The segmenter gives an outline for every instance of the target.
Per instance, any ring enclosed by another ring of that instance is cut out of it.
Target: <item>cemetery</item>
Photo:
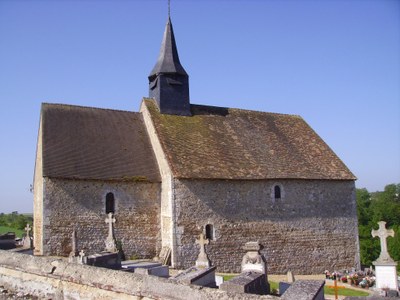
[[[43,257],[33,256],[33,245],[30,225],[25,226],[26,234],[23,242],[18,248],[7,251],[1,250],[0,261],[0,286],[3,290],[37,297],[63,299],[78,299],[86,297],[100,299],[137,299],[142,296],[148,299],[186,299],[189,292],[191,299],[308,299],[324,300],[324,280],[296,280],[292,270],[287,272],[287,279],[279,283],[279,291],[272,292],[268,282],[268,261],[260,252],[262,245],[254,241],[243,245],[243,258],[241,264],[241,273],[226,281],[216,274],[217,267],[211,265],[207,252],[208,239],[201,232],[196,242],[198,246],[198,256],[194,265],[184,270],[171,269],[168,265],[170,252],[164,250],[152,260],[121,260],[121,254],[116,247],[113,226],[117,219],[109,213],[105,221],[109,233],[104,238],[104,251],[87,255],[83,249],[79,249],[79,241],[74,230],[71,233],[71,254],[67,257]],[[381,252],[379,257],[374,263],[374,267],[363,270],[325,271],[325,279],[342,282],[341,288],[345,288],[343,284],[353,285],[370,289],[376,296],[370,299],[382,299],[398,297],[398,281],[395,267],[397,263],[392,259],[387,251],[386,238],[394,235],[394,231],[385,229],[385,221],[379,223],[379,229],[371,231],[371,238],[379,237],[381,244]]]
[[[0,286],[2,293],[11,292],[46,299],[245,299],[325,300],[325,284],[334,282],[333,289],[359,287],[372,292],[372,300],[399,297],[397,265],[388,252],[387,238],[395,235],[394,231],[386,229],[385,221],[380,220],[378,230],[372,230],[370,239],[379,238],[381,248],[379,256],[370,268],[361,270],[355,181],[356,177],[332,150],[300,116],[215,106],[191,104],[189,96],[189,76],[180,62],[171,21],[169,14],[158,59],[148,78],[149,95],[143,99],[138,112],[60,104],[43,103],[40,114],[33,184],[34,209],[33,228],[28,224],[20,244],[15,244],[15,236],[11,233],[0,236],[0,258]],[[272,287],[269,278],[273,274],[287,276]],[[300,275],[323,275],[327,278],[303,279]],[[222,273],[235,274],[230,278],[224,278]]]

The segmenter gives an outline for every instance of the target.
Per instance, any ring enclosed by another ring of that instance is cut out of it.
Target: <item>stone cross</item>
[[[204,239],[204,234],[202,233],[201,232],[199,240],[196,240],[196,244],[199,244],[200,246],[200,255],[205,255],[205,245],[209,244],[209,240],[208,239]]]
[[[29,224],[29,222],[24,229],[26,232],[26,236],[29,237],[30,237],[30,234],[31,228]]]
[[[105,242],[106,248],[105,250],[109,252],[117,252],[117,250],[113,235],[113,223],[117,222],[115,218],[113,218],[113,214],[111,212],[109,213],[108,214],[108,218],[105,219],[105,223],[108,223],[109,225],[109,231],[108,236]]]
[[[82,264],[84,263],[84,259],[85,255],[84,250],[81,250],[79,253],[78,263]]]
[[[108,223],[109,225],[109,230],[108,237],[113,237],[113,223],[117,222],[116,221],[116,220],[117,219],[113,218],[113,214],[111,212],[109,213],[108,214],[108,218],[105,219],[105,223]]]
[[[23,239],[23,248],[26,249],[32,249],[32,240],[30,236],[30,232],[32,229],[28,223],[25,228],[24,228],[26,232],[26,236]]]
[[[387,240],[386,240],[388,236],[394,237],[394,231],[392,230],[387,230],[386,227],[386,223],[385,221],[382,221],[378,222],[379,226],[379,230],[373,230],[371,231],[372,237],[380,237],[381,251],[379,258],[378,257],[377,261],[393,261],[388,252],[387,247]]]
[[[196,261],[196,266],[199,267],[209,267],[210,265],[210,263],[207,256],[205,252],[205,245],[209,244],[209,240],[208,239],[204,239],[204,234],[202,233],[201,232],[199,240],[196,240],[196,244],[199,244],[200,246],[200,252],[198,257]]]
[[[78,255],[77,246],[77,241],[76,230],[74,229],[72,233],[71,240],[72,247],[71,251],[69,255],[70,257],[74,257]]]

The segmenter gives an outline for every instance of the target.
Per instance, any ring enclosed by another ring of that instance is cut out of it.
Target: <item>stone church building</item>
[[[355,193],[355,177],[336,155],[300,116],[191,104],[189,100],[189,84],[188,75],[179,60],[171,21],[168,19],[157,63],[149,75],[149,98],[143,98],[139,112],[124,111],[59,104],[42,103],[34,178],[34,251],[36,255],[52,255],[67,256],[72,249],[71,234],[76,231],[78,250],[84,249],[89,254],[104,250],[108,229],[105,219],[107,213],[112,212],[115,218],[114,235],[126,257],[151,258],[159,255],[161,249],[169,249],[171,253],[171,265],[177,269],[193,266],[200,248],[195,242],[202,231],[209,240],[206,251],[211,262],[221,272],[238,272],[243,254],[242,246],[248,241],[259,241],[263,248],[261,252],[266,257],[269,273],[282,273],[290,269],[296,273],[320,273],[326,270],[359,267],[359,250]]]

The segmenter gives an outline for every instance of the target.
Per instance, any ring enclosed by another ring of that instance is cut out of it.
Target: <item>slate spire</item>
[[[189,77],[180,62],[176,45],[171,19],[168,17],[159,56],[157,62],[149,76],[149,96],[156,100],[161,113],[180,115],[190,115],[189,88]]]

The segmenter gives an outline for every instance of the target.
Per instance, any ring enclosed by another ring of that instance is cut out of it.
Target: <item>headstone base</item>
[[[382,263],[376,262],[372,262],[375,266],[376,282],[376,289],[387,289],[394,290],[398,291],[399,287],[398,284],[396,268],[397,264],[396,262]]]
[[[257,272],[243,272],[238,276],[230,280],[223,283],[219,286],[220,289],[228,292],[232,292],[247,293],[263,295],[269,294],[270,288],[266,278],[265,274]]]
[[[163,265],[159,262],[157,262],[145,260],[129,260],[127,261],[123,261],[121,264],[122,270],[129,272],[136,272],[137,269],[150,269],[158,267],[160,267]],[[145,271],[140,271],[143,272]]]
[[[299,300],[325,300],[324,293],[324,289],[325,281],[304,280],[294,281],[286,291],[281,297],[282,300],[290,300],[294,299]]]
[[[169,267],[167,266],[156,266],[158,267],[146,268],[136,268],[134,272],[135,274],[150,275],[160,277],[168,278],[169,276]]]
[[[91,255],[86,258],[86,264],[89,265],[106,268],[113,269],[120,269],[121,267],[121,262],[120,258],[119,253],[115,252],[102,252],[95,254]]]
[[[171,279],[181,283],[187,284],[191,284],[215,288],[216,287],[215,274],[216,266],[211,266],[213,267],[206,268],[202,268],[192,267],[180,273],[172,278]]]

